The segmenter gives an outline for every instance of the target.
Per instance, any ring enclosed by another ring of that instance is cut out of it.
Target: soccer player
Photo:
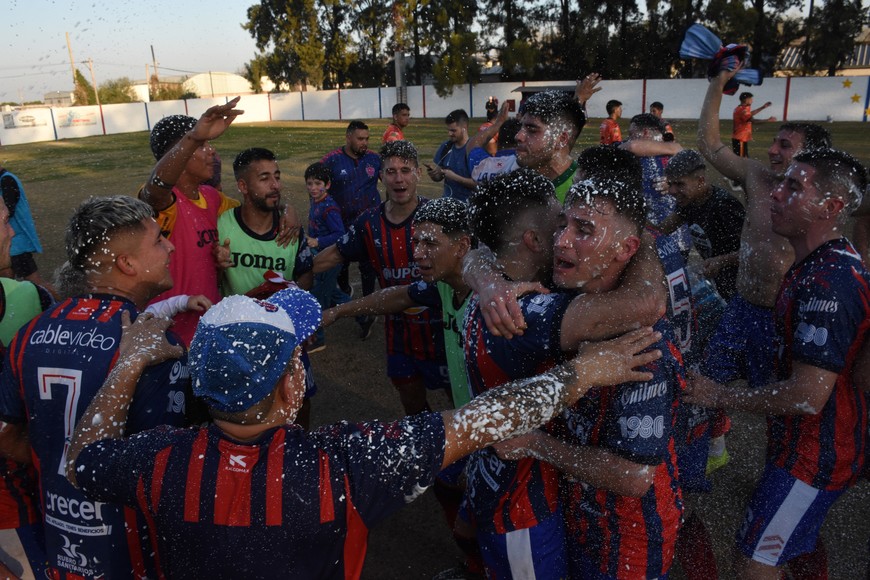
[[[772,193],[771,216],[773,231],[787,239],[794,250],[795,261],[783,279],[775,309],[776,347],[776,373],[772,383],[753,389],[731,388],[702,376],[693,376],[685,400],[706,406],[735,409],[767,415],[768,431],[765,470],[748,505],[745,519],[738,533],[735,575],[741,578],[780,578],[780,567],[817,548],[819,530],[832,503],[858,480],[865,459],[868,423],[867,396],[855,383],[854,368],[865,339],[870,306],[870,277],[858,253],[841,233],[849,212],[857,206],[867,186],[867,172],[851,155],[828,148],[795,154],[782,182]]]
[[[741,202],[728,192],[708,181],[704,159],[697,151],[687,149],[678,153],[670,159],[664,171],[668,187],[667,193],[676,200],[676,210],[659,224],[660,229],[668,235],[684,224],[688,225],[694,247],[703,260],[703,273],[714,281],[718,292],[727,302],[735,294],[741,230],[745,215],[745,210]]]
[[[326,154],[320,161],[331,170],[332,178],[330,194],[339,206],[345,230],[349,229],[357,218],[370,209],[378,207],[381,201],[378,189],[378,183],[381,167],[381,159],[377,154],[368,150],[369,128],[365,123],[355,120],[349,123],[345,135],[345,145]],[[365,261],[358,263],[363,296],[374,292],[376,275]],[[348,269],[345,264],[337,278],[339,287],[345,294],[352,295],[353,291],[350,285]],[[359,321],[361,339],[365,340],[370,335],[374,317]]]
[[[417,196],[417,186],[420,176],[416,148],[406,140],[384,144],[381,150],[381,176],[386,190],[386,202],[360,216],[337,243],[317,255],[314,260],[314,274],[325,271],[344,262],[356,261],[365,262],[376,272],[381,288],[410,285],[419,279],[418,267],[413,256],[412,227],[415,211],[429,200]],[[387,373],[398,392],[406,414],[418,413],[428,408],[426,389],[449,389],[440,318],[428,308],[385,316],[385,330],[388,362]]]
[[[117,366],[123,320],[134,319],[152,298],[171,287],[170,260],[174,245],[163,236],[148,204],[128,196],[93,198],[77,208],[69,223],[66,247],[68,262],[62,266],[60,291],[69,298],[22,327],[10,344],[0,385],[0,419],[26,430],[39,476],[50,577],[155,577],[152,558],[154,536],[138,534],[140,521],[121,505],[90,501],[64,478],[69,443],[76,423],[112,368]],[[130,434],[163,424],[187,425],[189,382],[184,350],[178,346],[173,356],[146,370],[138,381],[136,397],[120,427]],[[170,334],[172,343],[178,345],[178,338]]]
[[[397,103],[392,108],[392,123],[388,125],[382,137],[382,143],[400,140],[405,140],[403,130],[409,125],[410,119],[410,109],[408,105],[404,103]]]
[[[496,577],[508,577],[533,573],[538,578],[560,578],[565,576],[567,563],[563,547],[564,535],[557,497],[558,480],[554,468],[530,458],[519,461],[502,461],[491,451],[485,450],[469,459],[467,502],[478,530],[478,538],[489,574]],[[494,334],[486,328],[478,294],[473,295],[467,309],[463,333],[467,374],[472,392],[478,395],[509,380],[531,376],[560,360],[564,352],[571,352],[583,340],[617,333],[641,320],[658,319],[660,310],[657,306],[644,313],[642,304],[631,301],[637,310],[625,309],[626,316],[612,316],[612,311],[595,311],[586,300],[562,292],[546,294],[536,293],[521,296],[519,306],[528,324],[527,332],[509,339]],[[538,283],[548,280],[553,264],[553,237],[561,208],[554,196],[552,182],[531,169],[519,169],[486,182],[472,199],[470,212],[473,234],[493,252],[500,275],[512,281]]]
[[[621,130],[618,121],[622,114],[622,103],[617,100],[611,100],[606,103],[606,109],[608,117],[603,120],[599,128],[600,138],[600,144],[607,145],[622,142],[622,137]]]
[[[209,108],[198,120],[185,115],[175,115],[164,118],[155,123],[150,136],[150,145],[157,162],[148,181],[139,192],[138,197],[150,205],[156,214],[160,229],[176,249],[170,264],[173,285],[164,293],[153,298],[158,301],[180,294],[193,295],[203,294],[214,304],[220,299],[218,267],[214,254],[218,248],[217,227],[218,217],[225,211],[238,205],[238,201],[231,199],[212,187],[202,183],[213,176],[215,151],[209,141],[219,137],[242,111],[235,108],[238,97],[225,104]],[[173,329],[187,345],[193,335],[200,311],[180,312],[174,319]]]
[[[516,137],[516,148],[517,164],[522,167],[530,168],[550,179],[554,186],[557,199],[562,203],[572,183],[577,166],[570,153],[586,122],[586,114],[582,103],[562,92],[554,91],[543,91],[530,96],[520,108],[519,115],[522,126]]]
[[[433,159],[434,165],[426,164],[427,173],[431,180],[438,182],[444,181],[443,196],[456,198],[465,202],[471,193],[474,183],[471,179],[466,147],[469,141],[468,128],[469,118],[467,113],[461,109],[457,109],[448,114],[445,118],[445,124],[447,128],[448,140],[442,143],[437,150]]]
[[[675,135],[671,126],[667,121],[663,119],[663,104],[658,101],[653,101],[649,107],[649,113],[655,116],[662,121],[664,129],[664,141],[675,141]]]
[[[749,157],[748,143],[752,138],[753,123],[764,122],[757,119],[754,116],[773,105],[768,101],[760,107],[754,110],[751,108],[753,101],[753,94],[748,92],[744,92],[739,95],[740,104],[733,111],[732,149],[735,155],[742,157]],[[776,117],[769,117],[765,122],[776,122]]]
[[[664,356],[648,369],[653,373],[652,381],[616,384],[593,390],[563,413],[553,428],[554,436],[539,430],[496,447],[500,455],[514,459],[531,456],[549,463],[562,473],[562,496],[570,566],[568,577],[598,579],[663,577],[669,572],[682,510],[672,432],[680,393],[684,383],[682,361],[666,317],[655,323],[662,336],[656,346]],[[646,221],[643,197],[630,183],[606,180],[596,176],[573,186],[566,201],[562,223],[555,237],[553,282],[560,288],[575,288],[586,293],[605,293],[616,288],[626,267],[641,246],[641,236]]]
[[[636,355],[656,338],[647,329],[582,352],[576,359],[546,374],[497,390],[458,410],[410,416],[396,422],[338,423],[307,433],[292,424],[303,390],[298,345],[318,327],[321,312],[315,299],[303,291],[289,288],[276,294],[266,303],[243,297],[229,297],[208,311],[201,321],[191,349],[192,375],[197,394],[206,401],[215,424],[204,428],[178,430],[163,428],[128,439],[120,438],[136,379],[146,366],[175,352],[160,336],[167,323],[150,320],[130,325],[121,358],[85,417],[79,422],[70,451],[67,476],[93,500],[118,502],[137,507],[152,524],[162,575],[168,578],[250,577],[357,578],[362,572],[369,529],[419,495],[428,487],[439,470],[480,447],[544,422],[591,387],[625,380],[647,380],[650,373],[628,371],[655,359],[657,351]]]

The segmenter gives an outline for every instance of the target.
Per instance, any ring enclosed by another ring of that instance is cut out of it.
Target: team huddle
[[[51,285],[40,278],[31,254],[40,250],[20,181],[3,170],[0,223],[0,335],[4,351],[0,384],[0,573],[20,578],[358,578],[363,572],[368,530],[432,487],[465,561],[435,578],[616,579],[666,578],[677,559],[686,578],[716,578],[720,572],[697,496],[711,491],[710,473],[727,462],[728,409],[760,414],[768,421],[765,465],[735,538],[732,569],[737,578],[826,578],[828,559],[819,531],[832,504],[867,473],[870,276],[864,264],[870,230],[867,170],[849,154],[833,148],[827,130],[809,123],[782,123],[764,165],[721,142],[718,117],[724,87],[736,73],[725,70],[712,79],[702,107],[697,151],[682,148],[659,103],[631,119],[626,141],[619,130],[620,102],[610,101],[600,145],[573,152],[600,78],[593,74],[578,82],[575,95],[545,90],[525,99],[516,116],[488,101],[486,125],[470,136],[468,114],[458,109],[445,118],[448,137],[428,163],[405,137],[411,109],[398,103],[378,154],[369,150],[369,126],[350,122],[344,144],[304,171],[311,207],[306,225],[281,199],[282,175],[274,152],[255,146],[236,155],[232,168],[242,202],[223,194],[214,141],[242,114],[236,98],[195,118],[173,115],[156,122],[149,141],[157,164],[136,195],[93,198],[78,207],[67,226],[65,262]],[[354,318],[364,342],[378,316],[383,316],[387,373],[406,415],[398,420],[308,426],[317,390],[317,353],[327,347],[325,329],[341,318]],[[423,174],[444,185],[443,196],[430,200],[416,193]],[[708,165],[744,191],[743,201],[712,183]],[[446,391],[453,408],[433,412],[428,392]],[[853,221],[857,248],[842,235],[849,219]],[[349,263],[358,263],[360,285],[351,284]]]

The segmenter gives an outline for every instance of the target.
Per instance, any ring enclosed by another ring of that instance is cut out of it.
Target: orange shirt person
[[[753,94],[748,92],[744,92],[739,95],[740,103],[734,110],[733,115],[732,148],[735,154],[741,157],[749,157],[748,144],[752,137],[752,126],[754,122],[763,122],[754,118],[759,113],[773,104],[769,101],[757,109],[752,110]],[[769,117],[765,122],[772,122],[776,121],[776,117]]]

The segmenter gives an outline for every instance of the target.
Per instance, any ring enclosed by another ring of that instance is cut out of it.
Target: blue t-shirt
[[[297,426],[285,426],[268,431],[252,442],[240,443],[225,436],[215,425],[205,429],[156,429],[128,439],[103,440],[85,448],[76,462],[80,470],[77,480],[88,497],[137,507],[155,533],[160,570],[168,578],[358,578],[362,570],[369,529],[425,491],[442,466],[445,436],[441,414],[425,413],[390,423],[336,424],[307,433]]]
[[[458,175],[469,179],[471,174],[466,153],[466,147],[457,147],[449,140],[441,144],[435,154],[433,159],[435,164],[443,168],[448,168]],[[472,190],[463,186],[452,180],[445,178],[444,183],[443,196],[456,198],[462,201],[467,201],[471,194]]]
[[[327,195],[317,203],[312,199],[310,203],[309,216],[308,237],[317,239],[318,243],[317,250],[321,251],[337,242],[340,237],[344,235],[345,229],[342,219],[340,210],[338,206],[330,195]]]
[[[121,313],[127,310],[136,319],[136,307],[125,299],[108,295],[87,295],[70,299],[47,311],[22,328],[9,345],[7,366],[0,379],[0,418],[7,422],[26,425],[39,474],[45,523],[46,548],[50,566],[66,573],[89,577],[128,578],[143,573],[153,577],[152,552],[148,535],[140,536],[134,531],[141,526],[134,514],[117,505],[90,501],[65,478],[66,452],[75,426],[115,363],[121,335]],[[131,434],[163,424],[181,426],[186,423],[185,410],[191,395],[186,356],[147,368],[138,382],[129,412],[126,433]],[[177,337],[170,333],[170,341],[177,344]]]
[[[321,161],[332,171],[332,179],[330,189],[330,195],[335,201],[341,210],[343,224],[348,226],[360,215],[367,210],[379,206],[381,199],[377,186],[381,164],[380,157],[375,153],[368,151],[358,159],[354,159],[345,153],[343,146],[325,155]]]

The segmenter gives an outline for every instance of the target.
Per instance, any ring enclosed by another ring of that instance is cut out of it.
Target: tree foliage
[[[856,37],[866,24],[870,24],[870,16],[860,0],[827,0],[817,14],[811,14],[806,27],[808,33],[804,47],[803,62],[805,72],[824,70],[828,76],[834,76],[837,70],[841,69],[853,53]]]
[[[99,89],[100,102],[103,104],[125,103],[136,102],[138,98],[133,88],[132,82],[127,76],[122,78],[110,80],[102,84]]]
[[[75,74],[75,86],[73,100],[73,104],[77,106],[88,105],[92,105],[96,104],[96,95],[93,86],[79,69],[76,69]]]

